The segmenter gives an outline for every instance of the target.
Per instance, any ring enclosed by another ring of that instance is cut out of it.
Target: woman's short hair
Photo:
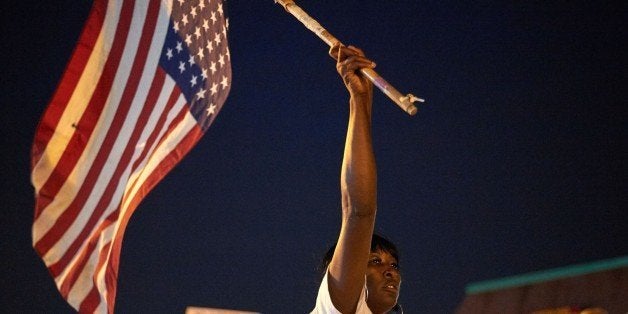
[[[396,246],[389,240],[382,236],[378,234],[374,233],[372,237],[370,252],[381,251],[386,252],[396,259],[399,265],[399,254]],[[324,275],[330,263],[333,256],[335,249],[336,243],[329,248],[324,257],[318,270]]]

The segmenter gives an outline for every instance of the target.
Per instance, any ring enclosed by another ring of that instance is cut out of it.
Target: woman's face
[[[390,254],[380,250],[378,250],[370,253],[366,276],[366,281],[368,294],[367,299],[367,304],[373,313],[385,313],[389,311],[396,305],[399,294],[401,281],[401,277],[398,265],[398,261]]]

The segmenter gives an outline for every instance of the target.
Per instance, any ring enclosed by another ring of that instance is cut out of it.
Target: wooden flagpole
[[[415,101],[424,102],[424,99],[418,98],[411,94],[403,95],[372,69],[368,68],[360,69],[361,73],[401,108],[410,115],[416,115],[417,109],[414,103]],[[341,42],[331,34],[315,20],[311,17],[291,0],[275,0],[275,3],[279,3],[284,9],[290,13],[305,25],[308,29],[314,33],[327,44],[331,47]]]

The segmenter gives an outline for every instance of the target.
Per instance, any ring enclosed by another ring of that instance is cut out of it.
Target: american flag
[[[231,83],[230,56],[227,43],[227,21],[221,0],[136,0],[95,0],[89,17],[70,61],[56,91],[39,124],[32,149],[32,183],[35,189],[36,204],[32,234],[34,247],[45,263],[61,294],[71,306],[81,312],[113,313],[122,239],[130,217],[142,199],[192,148],[212,123],[227,98]]]

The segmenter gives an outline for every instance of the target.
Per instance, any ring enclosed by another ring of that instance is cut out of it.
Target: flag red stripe
[[[95,225],[109,205],[125,171],[130,161],[141,134],[152,112],[153,106],[143,106],[130,138],[121,156],[114,172],[91,215],[78,236],[74,240],[57,263],[49,266],[50,273],[58,274],[65,268],[81,245],[92,232]],[[133,97],[138,85],[144,65],[140,60],[145,60],[152,36],[143,36],[138,49],[140,53],[136,59],[131,74],[131,78],[128,82],[121,101],[121,105],[116,113],[116,116],[102,147],[86,180],[90,183],[82,186],[91,190],[116,140],[132,103]],[[157,14],[159,9],[158,2],[153,1],[149,6],[147,19],[142,34],[153,34]],[[85,204],[73,202],[62,216],[68,215],[70,217],[62,220],[64,222],[74,220]],[[49,233],[57,232],[64,232],[67,228],[62,224],[56,223]],[[148,95],[148,101],[155,103],[159,93],[152,89]],[[159,83],[153,81],[153,85],[158,84],[161,88],[163,81]],[[78,195],[90,194],[80,191]]]
[[[79,307],[79,313],[94,313],[95,311],[102,302],[100,294],[97,287],[97,278],[99,271],[102,267],[105,260],[106,260],[105,256],[107,255],[110,250],[111,243],[107,243],[100,252],[98,257],[99,262],[94,273],[92,275],[92,282],[94,283],[90,291],[86,296],[81,303]],[[110,303],[110,307],[107,308],[109,313],[113,313],[113,309],[114,303]],[[115,290],[113,292],[115,295]]]
[[[94,313],[95,311],[98,307],[101,302],[101,298],[96,288],[94,287],[93,287],[81,303],[79,309],[79,313]]]
[[[65,69],[64,74],[54,95],[51,100],[45,114],[39,123],[35,136],[31,154],[31,168],[35,166],[39,161],[49,141],[54,133],[59,121],[89,59],[103,25],[107,6],[107,1],[96,0],[93,4],[91,11],[85,26],[83,29],[70,61]]]
[[[61,188],[82,154],[87,143],[86,139],[90,138],[97,123],[99,117],[103,109],[109,93],[113,84],[113,80],[118,67],[121,61],[132,16],[133,6],[133,1],[125,1],[123,5],[120,18],[110,53],[89,104],[84,114],[76,126],[77,131],[75,131],[66,148],[50,177],[42,187],[38,193],[42,196],[49,196],[47,197],[38,197],[35,212],[35,219],[37,219],[43,210],[49,205]],[[46,253],[39,252],[42,256]]]

